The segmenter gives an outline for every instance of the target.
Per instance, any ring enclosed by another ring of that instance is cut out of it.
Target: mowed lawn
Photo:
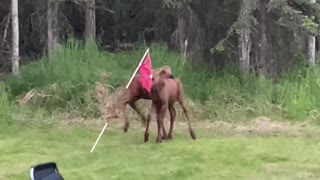
[[[106,130],[93,153],[89,153],[100,131],[82,128],[43,128],[23,129],[18,130],[6,130],[0,133],[0,180],[16,180],[29,179],[29,170],[31,165],[51,161],[55,161],[65,179],[70,180],[90,179],[94,180],[115,179],[130,180],[173,179],[177,180],[194,179],[198,180],[215,179],[320,179],[320,143],[318,139],[275,137],[214,137],[197,130],[198,140],[192,141],[186,131],[175,135],[172,141],[159,144],[155,144],[155,133],[151,134],[150,141],[144,145],[143,140],[143,133],[136,130],[131,130],[125,135],[120,129]]]

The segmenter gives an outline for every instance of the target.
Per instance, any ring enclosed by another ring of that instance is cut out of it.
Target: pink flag
[[[152,85],[152,65],[151,58],[149,52],[148,52],[146,56],[144,61],[139,68],[140,76],[140,78],[139,79],[143,87],[144,88],[150,93]]]

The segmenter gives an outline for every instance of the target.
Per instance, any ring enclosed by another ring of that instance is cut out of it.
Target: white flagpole
[[[92,153],[94,149],[102,135],[106,128],[108,124],[108,121],[107,121],[104,127],[98,137],[94,145],[91,150],[91,154]]]
[[[126,89],[128,88],[130,84],[138,70],[142,63],[145,57],[149,51],[149,48],[148,48],[145,53],[137,67],[130,80],[126,87]],[[107,121],[104,127],[100,133],[94,145],[91,150],[91,154],[92,153],[101,137],[103,133],[108,125],[109,121]]]
[[[138,70],[142,63],[145,58],[145,57],[149,51],[149,48],[148,48],[145,53],[137,67],[131,78],[126,87],[126,90],[128,88],[131,83],[131,82],[133,79]]]

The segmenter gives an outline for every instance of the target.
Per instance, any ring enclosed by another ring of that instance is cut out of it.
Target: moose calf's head
[[[153,72],[153,76],[152,80],[154,80],[156,78],[169,78],[174,79],[174,76],[172,74],[171,67],[169,66],[163,66],[160,70],[156,70]]]

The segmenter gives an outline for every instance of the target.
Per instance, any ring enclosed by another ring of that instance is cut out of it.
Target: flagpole
[[[101,137],[103,133],[108,125],[109,121],[107,121],[104,127],[100,133],[95,143],[90,152],[92,153],[97,144]]]
[[[145,58],[145,57],[149,51],[149,48],[148,48],[145,53],[137,67],[131,78],[126,87],[127,90],[132,81],[138,70],[142,63]]]

